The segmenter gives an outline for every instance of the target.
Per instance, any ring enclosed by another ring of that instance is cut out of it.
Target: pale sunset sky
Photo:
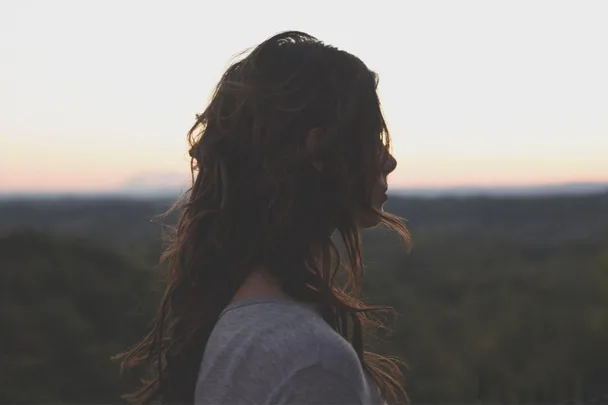
[[[400,164],[389,183],[396,187],[491,186],[601,181],[608,181],[608,1],[575,0],[475,1],[257,1],[5,0],[0,1],[0,192],[86,192],[122,189],[139,177],[162,184],[187,176],[189,167],[185,135],[232,56],[282,30],[301,30],[354,54],[380,75],[380,95],[394,142],[394,153]]]

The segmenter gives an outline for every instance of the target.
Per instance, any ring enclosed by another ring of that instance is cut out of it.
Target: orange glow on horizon
[[[240,13],[232,13],[232,3],[206,2],[159,4],[137,0],[118,3],[32,0],[25,2],[0,2],[0,16],[8,16],[0,26],[0,61],[0,90],[0,192],[89,192],[123,190],[143,182],[145,187],[164,187],[190,179],[185,135],[197,114],[204,110],[208,97],[234,55],[285,29],[305,30],[327,43],[355,54],[380,76],[378,92],[393,140],[393,151],[400,163],[390,179],[392,187],[520,186],[580,182],[608,182],[608,60],[602,52],[608,33],[608,2],[491,2],[480,0],[461,2],[384,2],[374,5],[383,16],[382,22],[370,22],[368,8],[353,8],[344,20],[342,4],[313,0],[295,14],[277,0],[260,0],[280,15],[259,13],[260,2],[240,4]],[[231,23],[241,29],[226,32],[224,19],[208,19],[201,23],[200,15],[231,15]]]

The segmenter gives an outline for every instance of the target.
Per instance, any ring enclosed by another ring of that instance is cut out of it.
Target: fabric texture
[[[195,404],[236,404],[382,404],[379,392],[368,375],[364,371],[352,346],[328,325],[314,308],[294,301],[278,299],[250,299],[231,303],[222,313],[208,341],[199,372],[195,393]]]

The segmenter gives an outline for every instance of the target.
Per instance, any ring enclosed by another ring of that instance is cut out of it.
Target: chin
[[[360,221],[360,227],[365,229],[366,228],[371,228],[377,226],[380,222],[380,220],[377,216],[376,218],[372,218],[366,219]]]
[[[381,223],[380,222],[380,218],[376,213],[372,212],[364,214],[360,216],[359,225],[361,228],[371,228],[376,226]],[[383,211],[382,207],[380,204],[378,210]]]

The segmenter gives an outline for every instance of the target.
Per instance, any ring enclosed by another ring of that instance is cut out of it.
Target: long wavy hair
[[[146,364],[148,373],[139,389],[124,398],[135,403],[192,403],[198,373],[207,340],[220,315],[254,268],[261,266],[274,276],[285,293],[297,300],[318,305],[326,322],[352,344],[364,368],[379,388],[385,400],[392,403],[407,403],[400,360],[367,351],[363,340],[367,329],[382,325],[372,311],[387,311],[393,308],[364,305],[359,299],[362,271],[360,216],[371,214],[409,242],[409,234],[401,219],[375,208],[371,201],[372,190],[389,161],[390,138],[377,95],[377,76],[357,57],[322,42],[306,33],[290,31],[275,35],[235,61],[222,76],[206,109],[199,115],[189,133],[192,179],[192,186],[172,208],[180,214],[171,241],[162,257],[167,263],[166,286],[151,330],[137,345],[114,358],[122,360],[121,368]],[[342,237],[334,243],[332,234]]]

